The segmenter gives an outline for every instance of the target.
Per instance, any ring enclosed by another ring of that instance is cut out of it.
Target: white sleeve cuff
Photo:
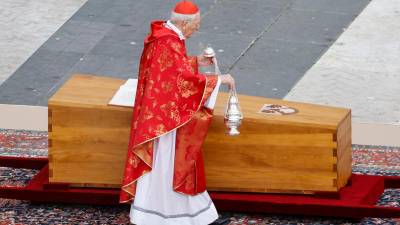
[[[205,103],[205,107],[212,109],[214,108],[216,101],[219,90],[219,88],[221,84],[221,80],[219,76],[217,76],[218,78],[218,80],[216,85],[212,93],[206,101]]]

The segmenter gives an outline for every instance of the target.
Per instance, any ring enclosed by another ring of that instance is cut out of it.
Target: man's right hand
[[[220,75],[222,85],[223,84],[224,84],[228,85],[231,89],[235,87],[235,81],[233,77],[229,74],[222,74],[224,75]]]

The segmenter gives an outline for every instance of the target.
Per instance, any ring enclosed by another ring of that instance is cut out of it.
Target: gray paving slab
[[[238,62],[235,67],[239,69],[257,69],[265,71],[266,73],[270,72],[286,74],[296,77],[293,82],[302,76],[316,60],[318,60],[328,46],[322,45],[306,43],[301,43],[283,40],[268,39],[268,38],[263,37],[255,43]]]
[[[131,78],[136,78],[138,70],[137,71],[138,66],[138,62],[136,58],[132,57],[131,58],[125,57],[118,57],[99,55],[85,55],[70,71],[70,73],[84,73],[95,74],[120,78],[126,79]]]
[[[232,65],[246,47],[249,46],[253,38],[242,35],[230,35],[207,33],[200,32],[194,35],[189,39],[187,41],[187,53],[190,55],[199,55],[202,51],[208,44],[215,49],[218,61],[219,66],[222,73],[228,72],[228,68]]]
[[[207,13],[202,22],[202,31],[217,34],[244,34],[250,37],[257,37],[268,25],[272,24],[279,15],[283,9],[281,8],[270,7],[269,5],[259,4],[253,4],[252,2],[242,1],[224,1],[220,4],[218,4]]]
[[[198,2],[203,18],[200,31],[187,41],[188,54],[197,55],[208,43],[216,50],[222,73],[230,72],[236,77],[239,93],[280,98],[284,96],[303,75],[305,71],[309,68],[343,31],[343,28],[347,26],[369,1],[365,0],[353,0],[346,5],[346,0],[320,0],[316,1],[300,0],[202,0]],[[47,105],[47,99],[74,73],[90,73],[127,79],[137,76],[138,63],[143,46],[143,39],[148,32],[150,21],[157,19],[168,19],[171,8],[177,0],[169,2],[162,0],[89,0],[57,31],[0,87],[0,103],[11,104]]]
[[[102,13],[112,7],[114,3],[114,1],[104,0],[88,0],[71,18],[72,20],[77,21],[97,21],[98,16],[101,16]]]
[[[115,24],[119,22],[121,20],[127,15],[134,12],[134,8],[133,6],[125,5],[127,6],[120,5],[116,5],[114,4],[113,6],[108,8],[108,9],[103,11],[100,13],[96,15],[96,22],[112,23]]]
[[[138,61],[135,56],[131,58],[123,57],[118,57],[116,58],[112,57],[107,61],[106,61],[104,65],[99,69],[98,74],[114,77],[126,79],[133,78],[137,78],[138,68]]]
[[[69,19],[71,20],[66,21],[61,28],[56,31],[52,36],[59,37],[61,38],[62,37],[69,39],[75,39],[80,33],[85,31],[88,25],[92,23],[91,21],[85,21],[73,20]],[[80,10],[77,11],[80,12]]]
[[[243,68],[236,67],[231,71],[235,78],[235,82],[237,83],[237,92],[243,94],[249,95],[266,97],[273,98],[282,98],[289,92],[294,79],[297,78],[292,74],[288,74],[272,71],[263,70],[259,69],[255,69]],[[228,90],[226,88],[220,89],[225,92]]]
[[[291,4],[297,0],[248,0],[246,1],[248,4],[252,4],[255,7],[261,6],[265,6],[279,8],[283,8],[290,7]],[[228,1],[241,3],[244,1],[242,0],[230,0]],[[247,14],[252,13],[252,11],[248,12],[247,13]],[[246,14],[242,15],[245,16],[246,16]]]
[[[73,73],[80,73],[95,74],[99,74],[99,71],[102,66],[113,57],[101,55],[93,55],[87,54],[80,59],[71,70],[70,72]]]
[[[292,8],[294,9],[298,9],[316,11],[331,12],[336,13],[355,14],[359,14],[364,7],[371,1],[369,0],[314,0],[296,0],[293,5]]]
[[[103,42],[110,43],[110,42],[128,44],[134,44],[143,45],[143,42],[144,38],[148,33],[150,29],[150,25],[148,24],[142,25],[139,27],[133,25],[125,24],[118,24],[120,25],[115,25],[102,39]]]
[[[72,41],[65,47],[64,51],[67,52],[71,52],[84,53],[84,54],[89,52],[89,51],[95,47],[102,37],[100,36],[99,35],[97,39],[95,38],[91,40],[85,40],[85,38],[80,39],[76,39]],[[88,37],[87,39],[89,39]]]
[[[94,0],[90,0],[71,18],[74,20],[89,21],[108,22],[106,23],[135,24],[147,23],[153,19],[165,19],[169,17],[171,8],[176,1],[153,0],[150,2],[146,0],[115,0],[111,1],[107,0],[101,0],[97,2]],[[204,0],[198,3],[202,12],[206,11],[217,1],[211,0]]]
[[[263,37],[253,45],[238,62],[231,72],[237,81],[238,91],[244,94],[262,96],[267,97],[280,98],[285,96],[291,88],[294,85],[300,80],[303,75],[320,57],[326,49],[325,45],[312,44],[306,43],[299,43],[281,40],[268,39]],[[253,84],[255,88],[250,88]]]
[[[58,51],[65,51],[63,50],[74,52],[86,52],[95,46],[95,45],[109,30],[113,28],[114,24],[95,22],[81,21],[69,20],[58,30],[44,43],[41,47],[46,49]]]
[[[33,105],[37,105],[41,98],[64,76],[83,55],[78,53],[56,52],[43,49],[39,49],[35,54],[46,55],[46,57],[31,57],[8,79],[1,85],[0,91],[1,101],[10,104]],[[53,58],[49,57],[53,56]]]
[[[125,42],[117,41],[110,39],[101,39],[94,48],[89,51],[89,54],[98,55],[103,55],[115,57],[122,57],[131,58],[133,57],[138,58],[141,53],[141,46],[140,46],[136,44],[132,44],[129,42]]]
[[[264,35],[269,38],[274,39],[291,40],[289,41],[327,44],[332,44],[356,16],[352,14],[348,14],[330,13],[318,11],[308,11],[289,9],[279,19]]]
[[[127,24],[131,25],[135,27],[144,27],[147,29],[149,23],[153,20],[168,19],[170,15],[170,11],[169,7],[174,4],[166,4],[161,1],[156,0],[149,4],[148,1],[138,0],[140,1],[135,1],[135,5],[133,9],[129,13],[125,14],[123,18],[117,23],[122,24]]]
[[[74,37],[70,35],[69,36],[65,35],[54,35],[52,36],[40,47],[48,50],[57,51],[62,51],[69,46],[71,42],[75,39],[75,34]]]

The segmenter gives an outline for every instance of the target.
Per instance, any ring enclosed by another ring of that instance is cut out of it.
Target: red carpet
[[[272,194],[220,192],[209,192],[217,208],[223,210],[249,212],[266,212],[271,213],[311,215],[340,217],[359,218],[368,216],[375,217],[400,217],[400,209],[395,207],[389,207],[375,206],[376,202],[382,194],[385,188],[400,188],[400,177],[388,177],[382,176],[360,175],[353,174],[347,186],[341,189],[338,195],[324,196],[300,195]],[[17,157],[0,157],[0,166],[4,166],[21,168],[41,169],[41,171],[30,181],[26,187],[0,187],[0,197],[30,200],[38,202],[60,202],[107,205],[118,204],[119,189],[73,188],[69,188],[67,184],[48,184],[48,172],[47,159],[37,159]]]

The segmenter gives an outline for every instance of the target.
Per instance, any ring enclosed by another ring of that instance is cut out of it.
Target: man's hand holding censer
[[[225,133],[232,136],[240,134],[238,128],[240,125],[243,118],[243,115],[240,109],[238,98],[236,93],[235,82],[234,78],[229,74],[225,74],[221,75],[216,58],[215,51],[210,47],[208,47],[204,50],[202,55],[198,56],[198,61],[200,66],[207,66],[214,63],[215,69],[215,73],[220,76],[221,82],[223,84],[228,85],[230,90],[224,118],[224,122],[229,130]]]

